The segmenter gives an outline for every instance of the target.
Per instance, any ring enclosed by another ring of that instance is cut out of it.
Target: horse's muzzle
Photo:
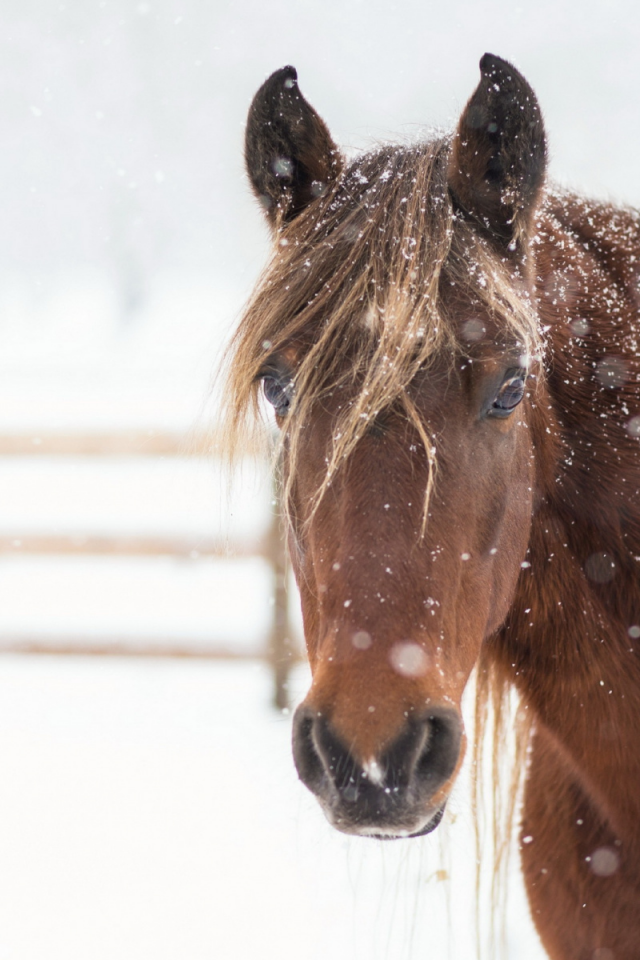
[[[455,771],[460,754],[463,725],[457,710],[447,707],[433,709],[421,716],[409,718],[401,735],[376,758],[360,763],[340,739],[324,715],[303,705],[295,712],[293,732],[293,755],[300,779],[317,797],[330,822],[338,829],[346,833],[385,838],[394,838],[422,835],[437,827],[443,814],[446,798],[440,791]]]

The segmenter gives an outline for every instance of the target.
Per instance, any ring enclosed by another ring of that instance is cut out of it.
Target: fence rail
[[[115,536],[80,534],[33,535],[29,534],[17,537],[0,535],[0,555],[88,555],[111,556],[117,555],[133,557],[168,555],[188,559],[197,559],[209,557],[246,557],[259,555],[269,557],[268,544],[256,543],[252,544],[238,543],[231,547],[228,541],[203,539],[194,537]]]
[[[0,434],[0,456],[30,457],[35,456],[60,456],[169,457],[214,456],[222,444],[222,436],[216,429],[205,431],[186,433],[175,431],[141,430],[74,432],[56,431],[34,432],[30,434]],[[247,456],[263,455],[265,446],[258,435],[244,443]]]
[[[273,572],[274,596],[271,627],[267,644],[259,657],[270,664],[273,675],[273,697],[275,706],[282,708],[288,705],[288,674],[297,657],[292,643],[288,611],[286,554],[277,493],[274,480],[275,507],[269,532],[262,542],[247,543],[201,537],[96,535],[90,532],[59,534],[0,535],[0,556],[89,556],[132,557],[165,556],[194,560],[209,557],[238,557],[261,556],[267,560]],[[217,438],[214,432],[187,435],[164,431],[105,432],[12,434],[0,436],[0,457],[111,457],[115,458],[212,456],[217,446]],[[173,640],[148,642],[139,637],[115,637],[75,642],[68,637],[49,637],[15,634],[0,636],[0,653],[137,657],[174,657],[183,659],[236,660],[256,659],[256,654],[235,650],[218,642],[214,645],[180,645]],[[258,455],[258,446],[247,450],[248,455]]]
[[[232,645],[226,646],[219,644],[215,647],[207,646],[184,646],[175,642],[175,638],[164,642],[156,640],[146,641],[134,636],[128,637],[119,636],[109,637],[101,636],[90,643],[78,641],[64,635],[56,635],[44,641],[41,636],[25,634],[0,634],[0,654],[31,654],[57,656],[85,656],[98,657],[163,658],[195,660],[253,661],[267,658],[258,656],[255,652],[234,649]]]
[[[215,433],[195,433],[191,435],[172,431],[136,430],[130,431],[62,432],[35,432],[31,435],[19,434],[7,434],[0,436],[0,456],[88,456],[141,457],[210,455],[216,444]]]

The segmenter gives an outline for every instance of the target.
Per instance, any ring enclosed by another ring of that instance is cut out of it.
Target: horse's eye
[[[523,399],[525,387],[525,373],[512,377],[503,384],[492,406],[492,412],[494,415],[505,416],[512,412],[520,403]]]
[[[293,384],[290,379],[282,380],[272,375],[267,375],[262,378],[264,394],[266,398],[273,407],[277,415],[281,417],[285,416],[289,409],[291,403]]]

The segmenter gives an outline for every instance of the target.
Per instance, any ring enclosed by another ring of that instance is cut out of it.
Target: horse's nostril
[[[330,724],[322,714],[300,707],[295,714],[293,728],[293,752],[295,764],[300,778],[314,793],[319,793],[326,785],[338,791],[346,799],[353,802],[357,797],[359,784],[357,779],[362,776],[362,771],[347,749],[333,732]]]
[[[434,794],[453,773],[458,760],[462,733],[461,722],[456,711],[449,708],[440,708],[420,717],[410,717],[402,734],[384,753],[381,764],[387,772],[387,785],[394,788],[408,790],[414,793]]]
[[[432,796],[453,775],[459,756],[462,731],[460,718],[455,710],[448,708],[433,710],[427,714],[409,719],[402,733],[379,758],[359,763],[335,733],[326,717],[301,706],[294,717],[293,740],[294,759],[300,778],[311,791],[326,799],[331,795],[342,803],[379,806],[384,794],[384,807],[403,797],[412,802],[419,802]]]
[[[434,792],[452,776],[458,761],[462,737],[462,725],[458,713],[452,709],[444,708],[428,715],[426,719],[429,729],[429,735],[422,750],[417,758],[415,777]]]
[[[313,738],[313,728],[315,717],[304,708],[299,707],[294,717],[292,741],[294,760],[298,774],[303,783],[315,792],[314,787],[323,778],[324,768],[321,759],[316,749]]]

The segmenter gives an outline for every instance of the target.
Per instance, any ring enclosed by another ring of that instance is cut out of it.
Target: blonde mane
[[[295,372],[292,404],[281,433],[281,442],[286,438],[290,478],[295,472],[300,434],[316,402],[327,392],[345,383],[357,386],[354,397],[336,423],[325,478],[316,493],[315,505],[369,426],[384,410],[396,405],[416,430],[426,450],[430,467],[425,493],[425,513],[434,480],[436,460],[434,442],[411,401],[407,388],[438,354],[452,357],[461,349],[456,320],[443,306],[442,288],[448,284],[513,333],[526,353],[534,353],[540,340],[537,319],[528,298],[514,290],[513,277],[472,224],[455,213],[446,180],[451,141],[445,138],[413,147],[386,147],[356,159],[328,191],[276,234],[274,252],[227,350],[223,430],[225,450],[232,458],[243,446],[248,434],[259,422],[259,378],[268,359],[294,345],[301,358]]]

